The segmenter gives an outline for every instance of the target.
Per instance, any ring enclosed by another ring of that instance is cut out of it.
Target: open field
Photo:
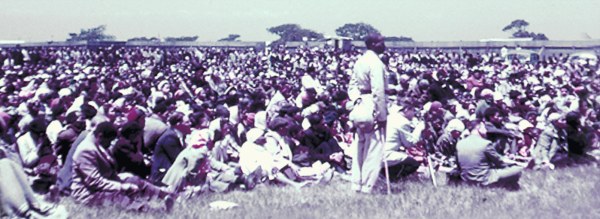
[[[316,185],[299,190],[288,187],[259,186],[251,192],[237,191],[224,194],[207,194],[177,203],[172,214],[167,214],[160,211],[153,211],[142,213],[128,212],[110,207],[85,207],[74,203],[69,199],[63,199],[62,203],[66,205],[73,218],[108,218],[112,219],[123,218],[600,218],[600,171],[597,164],[582,166],[570,167],[553,171],[528,171],[523,174],[520,191],[509,191],[497,188],[482,188],[463,185],[442,185],[435,189],[428,179],[422,176],[415,176],[407,180],[393,184],[394,195],[385,195],[385,187],[382,182],[377,193],[373,195],[358,194],[349,190],[349,182],[336,178],[328,185]],[[210,209],[209,203],[219,200],[229,201],[239,204],[237,208],[218,211]]]

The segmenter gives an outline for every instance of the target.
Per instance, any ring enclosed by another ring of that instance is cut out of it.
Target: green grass
[[[394,194],[385,196],[385,183],[380,183],[375,194],[370,195],[358,194],[350,190],[350,183],[337,178],[327,185],[317,185],[299,190],[288,187],[270,186],[261,186],[249,192],[235,191],[224,194],[205,194],[177,203],[172,213],[168,214],[161,211],[153,211],[141,213],[120,210],[113,207],[88,207],[76,204],[68,198],[62,200],[62,204],[66,205],[73,218],[232,218],[413,218],[600,218],[600,171],[597,164],[566,168],[553,171],[526,171],[521,179],[521,189],[517,191],[509,191],[499,188],[485,188],[463,185],[441,185],[435,188],[427,178],[416,176],[404,181],[392,184]],[[237,208],[218,211],[209,209],[209,203],[218,200],[230,201],[239,204]],[[443,176],[437,175],[443,182]]]

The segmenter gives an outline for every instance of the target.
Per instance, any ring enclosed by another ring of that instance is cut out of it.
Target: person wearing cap
[[[366,37],[365,42],[367,50],[356,62],[354,66],[352,76],[349,83],[349,89],[350,99],[354,101],[359,100],[360,104],[372,105],[374,110],[373,115],[373,125],[366,125],[374,127],[356,127],[356,134],[353,143],[357,153],[353,155],[352,168],[352,190],[364,193],[371,193],[379,175],[381,169],[384,138],[387,116],[387,97],[385,92],[387,89],[386,70],[386,66],[379,57],[385,50],[384,37],[378,34],[371,34]]]

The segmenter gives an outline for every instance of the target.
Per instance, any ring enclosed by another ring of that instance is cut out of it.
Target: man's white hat
[[[457,131],[461,132],[464,131],[465,127],[465,126],[461,120],[457,119],[452,119],[445,128],[446,132]]]

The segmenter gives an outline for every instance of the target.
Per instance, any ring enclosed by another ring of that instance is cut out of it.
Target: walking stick
[[[437,188],[437,183],[436,181],[435,174],[433,166],[432,160],[428,153],[426,153],[428,164],[428,168],[432,182],[435,188],[436,186]]]
[[[387,189],[387,193],[388,195],[391,194],[391,188],[389,174],[389,169],[387,161],[385,157],[385,153],[382,153],[383,160],[384,164],[384,168],[386,179]],[[386,141],[384,131],[385,133],[385,128],[380,127],[380,137],[383,145],[385,142]]]
[[[424,147],[425,151],[425,155],[427,159],[427,164],[431,179],[434,186],[435,187],[437,187],[437,183],[436,181],[435,174],[433,166],[433,161],[430,155],[428,148],[430,142],[428,141],[427,140]]]

